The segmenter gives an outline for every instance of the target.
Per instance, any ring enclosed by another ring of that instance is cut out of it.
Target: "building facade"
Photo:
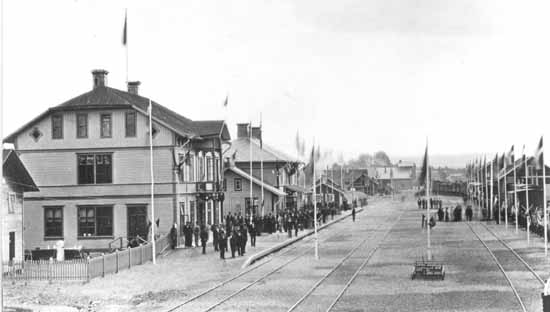
[[[26,229],[25,242],[27,248],[42,248],[53,244],[54,240],[65,240],[65,246],[81,246],[85,249],[105,249],[111,241],[119,237],[130,239],[138,235],[143,238],[149,237],[150,227],[157,224],[157,232],[166,234],[175,223],[181,226],[183,222],[215,223],[222,214],[223,194],[221,190],[222,158],[223,144],[231,139],[223,121],[192,121],[139,94],[139,82],[128,82],[128,92],[106,86],[107,70],[94,70],[93,75],[93,89],[66,102],[49,109],[6,138],[5,142],[12,142],[41,191],[25,196],[26,208],[24,223]],[[155,221],[151,219],[151,208],[150,144],[153,151]],[[150,141],[148,111],[150,104],[152,115],[152,145]],[[53,222],[48,218],[48,213],[57,216]]]
[[[243,213],[260,214],[276,213],[281,210],[298,208],[305,197],[305,189],[298,185],[299,181],[298,176],[300,161],[264,143],[262,139],[261,129],[257,127],[252,127],[248,124],[237,124],[237,138],[231,142],[231,147],[226,154],[226,162],[230,164],[229,168],[233,167],[238,170],[226,170],[226,178],[225,183],[226,187],[225,197],[230,199],[225,207],[233,213]],[[242,178],[241,186],[244,191],[235,191],[235,184]],[[252,200],[250,200],[250,180],[245,177],[253,177],[252,190]],[[262,210],[262,196],[261,185],[263,181],[264,187],[264,206]]]

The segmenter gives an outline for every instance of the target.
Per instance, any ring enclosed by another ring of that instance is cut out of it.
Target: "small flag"
[[[422,162],[422,166],[418,180],[420,186],[426,185],[428,177],[428,145],[426,145],[425,154]]]
[[[515,160],[514,159],[514,147],[513,144],[509,152],[506,154],[504,166],[505,168],[510,165],[513,165]]]
[[[228,106],[228,95],[226,95],[226,97],[224,101],[223,106],[226,107]]]
[[[122,44],[125,46],[127,46],[127,10],[125,13],[124,25],[123,28],[122,40]]]
[[[535,152],[535,161],[536,169],[538,170],[542,169],[544,165],[543,160],[544,162],[543,153],[543,137],[541,136],[537,149]]]

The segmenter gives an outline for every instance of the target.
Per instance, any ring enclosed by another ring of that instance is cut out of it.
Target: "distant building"
[[[2,184],[1,199],[3,203],[0,213],[2,225],[2,260],[4,263],[8,261],[20,261],[24,259],[24,243],[23,239],[24,235],[23,221],[24,209],[24,192],[36,192],[38,189],[29,173],[15,151],[11,150],[3,150],[3,179]]]
[[[305,190],[298,182],[298,175],[299,169],[302,164],[298,159],[278,150],[263,142],[261,130],[258,126],[249,129],[249,124],[242,123],[237,125],[237,138],[231,142],[231,147],[225,154],[227,165],[225,171],[225,193],[227,212],[246,214],[262,214],[275,213],[282,209],[290,209],[299,208],[299,204],[303,202]],[[262,171],[261,160],[263,164],[264,207],[262,212],[261,201],[262,195],[261,191]],[[253,187],[252,198],[250,198],[250,176],[253,176],[252,183]],[[250,169],[250,155],[252,155],[252,173]]]
[[[138,235],[144,238],[150,236],[149,227],[158,223],[157,233],[167,233],[175,223],[181,226],[185,221],[209,224],[219,222],[222,212],[223,193],[221,189],[223,144],[231,140],[224,121],[193,121],[139,94],[139,82],[128,82],[127,91],[107,87],[107,70],[93,70],[91,90],[43,112],[6,138],[6,142],[13,143],[23,162],[40,188],[39,192],[25,194],[25,212],[24,219],[26,248],[42,248],[53,245],[56,240],[64,240],[66,246],[79,246],[91,250],[106,250],[112,240],[120,237],[130,239]],[[152,124],[154,172],[155,220],[151,220],[150,183],[150,147],[148,106],[152,104]]]
[[[399,162],[397,165],[393,166],[375,167],[369,168],[369,176],[375,178],[378,183],[379,190],[384,189],[389,189],[397,191],[410,190],[415,186],[416,180],[416,166],[412,163],[405,163]]]

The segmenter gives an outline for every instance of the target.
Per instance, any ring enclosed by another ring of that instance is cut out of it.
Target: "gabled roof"
[[[340,189],[339,185],[333,182],[330,178],[326,178],[327,181],[323,181],[322,184],[320,179],[319,178],[316,182],[316,187],[320,186],[321,184],[325,185],[330,188],[337,192],[342,193],[344,193],[345,192],[341,189]]]
[[[267,190],[272,193],[279,196],[284,196],[287,194],[286,193],[267,183],[265,181],[263,182],[254,177],[251,177],[249,174],[242,170],[234,166],[225,169],[233,172],[248,181],[250,181],[251,178],[253,183],[261,187],[263,185],[264,189]]]
[[[16,185],[22,188],[24,192],[39,191],[38,187],[36,185],[31,176],[23,164],[15,151],[11,150],[3,150],[3,177],[7,183],[11,183]]]
[[[98,86],[90,91],[75,97],[57,106],[50,108],[6,138],[4,142],[13,142],[17,134],[26,129],[34,123],[51,113],[61,111],[83,110],[90,109],[115,109],[134,108],[142,113],[147,114],[148,107],[150,99],[139,95],[104,86]],[[184,137],[197,138],[222,134],[225,141],[230,139],[229,133],[223,120],[201,121],[193,121],[151,100],[153,119],[158,122],[169,128],[173,131]]]
[[[252,162],[259,162],[261,158],[265,162],[297,163],[301,162],[295,157],[290,156],[285,153],[274,148],[264,142],[261,149],[259,140],[255,138],[242,137],[232,141],[232,145],[228,152],[225,153],[228,155],[232,155],[236,152],[235,162],[250,162],[250,147],[252,147]]]

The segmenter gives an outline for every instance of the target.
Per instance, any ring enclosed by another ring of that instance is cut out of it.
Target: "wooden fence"
[[[7,280],[18,281],[40,280],[49,281],[88,281],[93,278],[115,273],[152,260],[152,244],[148,243],[134,248],[130,248],[96,257],[84,259],[77,259],[64,261],[46,260],[34,260],[18,262],[11,262],[4,265],[4,276]],[[165,250],[169,245],[169,236],[167,235],[156,240],[156,253],[159,254]]]

